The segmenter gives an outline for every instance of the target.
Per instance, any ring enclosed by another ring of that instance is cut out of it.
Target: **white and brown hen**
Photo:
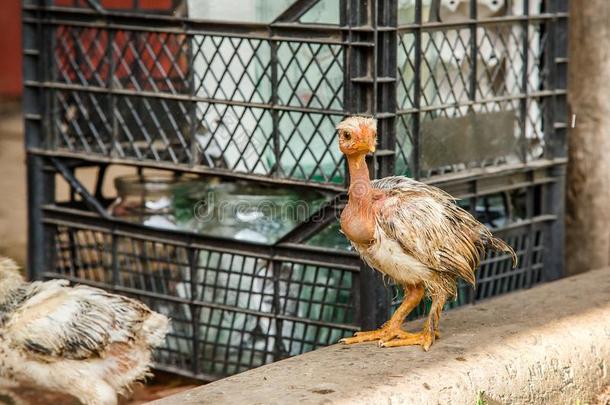
[[[405,298],[390,320],[377,330],[356,333],[354,337],[341,339],[347,344],[371,341],[377,341],[381,347],[420,345],[427,351],[438,335],[439,318],[446,300],[455,296],[457,280],[461,278],[474,286],[475,280],[474,272],[487,249],[504,252],[511,256],[516,266],[516,255],[512,248],[503,241],[494,237],[489,230],[469,213],[456,205],[453,197],[438,188],[401,176],[390,177],[371,181],[365,158],[368,153],[376,151],[376,121],[370,118],[349,117],[338,125],[340,150],[346,156],[350,177],[348,203],[342,213],[340,222],[342,230],[362,258],[373,268],[388,276],[405,290]],[[410,333],[403,330],[401,326],[405,318],[419,303],[427,292],[432,302],[429,316],[421,333]]]
[[[85,286],[70,287],[66,280],[25,283],[14,261],[0,257],[0,378],[37,386],[73,395],[85,404],[108,405],[117,403],[117,395],[126,391],[134,381],[144,378],[150,371],[152,349],[162,344],[168,329],[168,318],[152,311],[142,303],[129,298],[108,293],[102,290]]]

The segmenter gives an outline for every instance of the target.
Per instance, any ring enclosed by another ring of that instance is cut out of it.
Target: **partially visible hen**
[[[168,318],[149,309],[146,305],[129,298],[108,293],[100,289],[83,286],[70,287],[67,281],[61,280],[28,283],[24,281],[13,260],[0,257],[0,378],[16,381],[70,394],[76,397],[85,404],[117,404],[117,394],[127,391],[132,383],[145,377],[150,371],[152,349],[162,344],[168,329]]]

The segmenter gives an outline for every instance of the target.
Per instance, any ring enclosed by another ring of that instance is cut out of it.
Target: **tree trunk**
[[[568,98],[572,114],[575,114],[576,126],[570,130],[569,141],[569,159],[567,181],[566,237],[566,274],[573,274],[591,269],[610,265],[610,45],[610,0],[596,0],[578,1],[572,0],[570,4],[569,73]]]

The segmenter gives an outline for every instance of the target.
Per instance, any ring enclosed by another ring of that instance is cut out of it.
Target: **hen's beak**
[[[368,149],[370,153],[374,153],[376,150],[376,138],[373,136],[371,136],[368,141]]]
[[[376,146],[374,142],[368,142],[364,141],[364,142],[359,143],[357,147],[358,150],[367,153],[374,153],[376,149]]]

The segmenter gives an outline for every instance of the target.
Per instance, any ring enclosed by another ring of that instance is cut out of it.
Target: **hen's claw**
[[[351,344],[367,342],[374,341],[381,341],[388,340],[403,336],[408,333],[401,329],[400,325],[396,326],[385,326],[376,330],[368,331],[364,331],[356,332],[353,337],[340,339],[339,343],[347,344]]]
[[[421,345],[424,351],[428,351],[431,346],[435,340],[439,336],[437,332],[433,333],[429,331],[424,331],[419,333],[409,334],[409,336],[402,338],[394,339],[387,341],[379,340],[379,347],[395,347],[415,345]]]
[[[398,338],[401,339],[405,339],[414,334],[406,332],[398,325],[393,325],[391,326],[383,326],[378,329],[359,332],[354,333],[354,336],[350,338],[344,338],[338,341],[339,343],[343,343],[347,345],[358,343],[371,342],[377,340],[381,345],[381,342],[387,341]]]

